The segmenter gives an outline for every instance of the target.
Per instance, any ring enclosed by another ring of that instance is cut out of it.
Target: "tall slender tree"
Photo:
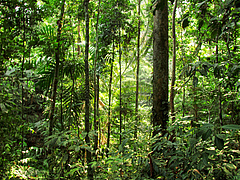
[[[173,52],[172,69],[172,76],[171,83],[170,100],[170,104],[172,120],[173,121],[175,120],[174,107],[174,88],[176,76],[175,78],[176,61],[176,35],[175,30],[176,32],[175,25],[175,17],[177,5],[177,0],[174,1],[174,6],[172,16],[172,29],[173,45]]]
[[[65,0],[62,3],[61,12],[59,20],[57,22],[58,28],[57,41],[57,45],[55,53],[55,61],[56,61],[54,77],[52,86],[51,105],[49,115],[49,124],[50,122],[49,131],[49,135],[53,135],[52,134],[54,123],[54,118],[53,120],[54,114],[55,106],[57,91],[58,82],[59,78],[59,74],[60,60],[60,50],[61,44],[60,44],[62,23],[64,14],[64,10]]]
[[[26,53],[25,55],[26,45],[25,46],[26,37],[26,30],[24,29],[26,29],[25,25],[26,27],[25,20],[25,13],[24,15],[25,8],[23,8],[22,17],[23,15],[23,36],[22,34],[23,41],[23,45],[22,43],[23,49],[22,60],[21,75],[23,79],[24,75],[24,71],[25,57]],[[22,93],[22,97],[20,98],[22,98],[21,109],[21,119],[23,123],[24,121],[24,86],[22,85],[21,89]],[[24,147],[23,148],[24,137],[23,139],[24,135],[24,127],[23,125],[21,130],[22,136],[22,146],[21,144],[22,151],[23,153],[23,149]],[[23,158],[24,152],[23,154],[22,152],[22,160]],[[24,0],[23,3],[24,5]]]
[[[88,13],[89,0],[85,0],[84,2],[85,16],[86,33],[85,42],[85,60],[84,58],[85,64],[85,130],[87,134],[86,133],[85,141],[88,146],[90,146],[90,140],[89,136],[90,128],[89,115],[90,115],[89,111],[90,101],[89,80],[89,66],[88,62],[89,56],[89,11]],[[91,162],[91,154],[90,150],[87,150],[87,155],[88,175],[88,179],[92,180],[93,178],[93,174],[92,169],[90,164]]]
[[[168,52],[169,51],[168,46],[168,0],[157,1],[156,7],[159,7],[155,11],[154,19],[153,40],[153,111],[152,109],[153,117],[153,125],[155,129],[153,133],[153,136],[160,132],[159,125],[163,134],[166,132],[168,119],[168,61],[169,57]]]
[[[51,103],[49,115],[49,135],[51,136],[53,132],[54,122],[54,113],[56,101],[57,90],[59,78],[60,59],[60,50],[61,44],[60,44],[62,28],[62,23],[64,15],[65,5],[65,0],[62,2],[61,11],[61,12],[59,20],[57,22],[58,29],[57,38],[57,46],[55,52],[55,59],[56,63],[55,66],[55,70],[53,82],[52,86]],[[53,178],[53,167],[52,164],[49,169],[49,173],[50,177],[48,178]],[[52,153],[51,149],[47,152],[50,154]],[[50,158],[49,161],[51,161]],[[51,164],[51,162],[49,163]]]
[[[221,89],[221,85],[219,82],[218,87],[218,96],[219,110],[218,114],[219,118],[219,122],[222,126],[223,125],[223,121],[222,118],[223,120],[222,115],[222,101],[221,92],[222,94]],[[219,56],[218,47],[218,36],[217,34],[216,41],[216,48],[215,46],[216,50],[215,48],[216,54],[216,63],[219,63],[218,56]]]
[[[95,49],[94,66],[94,129],[95,133],[94,144],[94,150],[96,151],[98,147],[98,135],[97,130],[98,132],[98,126],[99,122],[97,121],[98,115],[98,110],[97,106],[98,102],[97,98],[98,96],[98,87],[96,73],[97,66],[98,54],[98,28],[99,18],[100,8],[101,0],[99,0],[98,5],[97,17],[96,30],[96,45]]]
[[[113,68],[114,55],[115,51],[114,40],[113,38],[112,50],[113,49],[112,55],[112,59],[109,60],[111,61],[110,64],[111,64],[110,71],[109,87],[109,98],[108,96],[109,100],[108,115],[108,121],[107,125],[108,129],[107,134],[107,155],[106,155],[108,158],[108,153],[110,146],[110,142],[111,126],[111,102],[112,88],[112,84]]]
[[[121,65],[122,67],[121,62],[122,61],[121,58],[122,53],[121,50],[121,31],[120,26],[121,22],[119,22],[119,45],[118,43],[119,47],[119,75],[120,79],[119,84],[120,88],[119,103],[120,110],[119,114],[120,118],[119,116],[120,124],[120,145],[122,142],[122,123],[123,125],[122,120],[122,70]]]
[[[136,79],[136,94],[135,109],[135,113],[136,119],[135,128],[134,137],[137,138],[137,127],[139,122],[137,121],[139,121],[138,114],[138,104],[139,88],[139,73],[140,57],[140,29],[141,31],[140,24],[141,26],[140,21],[140,10],[141,0],[138,0],[138,28],[137,45],[137,62]]]

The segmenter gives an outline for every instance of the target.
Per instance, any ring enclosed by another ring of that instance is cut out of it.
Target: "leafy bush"
[[[152,159],[154,174],[151,176],[158,177],[164,177],[168,179],[234,179],[239,178],[240,173],[239,169],[240,163],[238,157],[240,153],[239,148],[239,132],[237,131],[240,127],[239,125],[228,125],[222,126],[220,130],[212,124],[202,123],[192,128],[177,124],[168,130],[175,129],[175,140],[171,141],[169,139],[169,135],[167,134],[161,137],[155,136],[153,139],[154,147],[153,145]]]

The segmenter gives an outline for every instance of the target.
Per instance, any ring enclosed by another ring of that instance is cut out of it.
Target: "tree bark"
[[[108,157],[108,153],[110,145],[110,138],[111,128],[110,130],[111,124],[111,99],[112,83],[112,79],[113,69],[114,53],[115,53],[114,50],[115,46],[114,48],[114,38],[113,41],[113,51],[111,63],[110,77],[109,84],[109,100],[108,119],[107,128],[108,126],[107,139],[107,152],[106,156]]]
[[[154,19],[153,42],[153,111],[152,109],[153,117],[153,125],[155,129],[153,132],[153,136],[161,131],[163,135],[166,132],[168,119],[168,57],[169,59],[168,52],[169,52],[168,45],[168,0],[161,0],[161,7],[155,11]],[[160,125],[160,129],[158,128]]]
[[[90,129],[89,114],[90,116],[89,110],[90,102],[89,81],[89,67],[88,62],[89,44],[89,15],[88,10],[89,0],[85,0],[84,2],[85,16],[86,27],[85,48],[85,130],[87,134],[85,138],[85,141],[88,146],[90,146],[90,142],[89,135]],[[93,178],[93,174],[92,169],[90,164],[91,162],[91,153],[88,149],[87,151],[87,159],[88,171],[87,169],[88,175],[88,179],[92,180]]]
[[[218,94],[219,108],[219,112],[218,113],[219,117],[219,121],[220,125],[223,125],[222,110],[222,104],[221,89],[221,85],[219,82],[218,87]],[[216,63],[219,63],[218,56],[218,36],[217,34],[216,43]]]
[[[119,99],[120,97],[120,103],[119,108],[120,106],[120,114],[119,112],[120,119],[119,117],[120,121],[120,145],[122,141],[122,91],[121,93],[122,85],[122,78],[121,73],[122,75],[121,66],[121,52],[122,54],[121,49],[121,34],[120,25],[119,27],[119,70],[120,82],[119,87],[120,85],[120,94]],[[119,24],[121,24],[120,22]]]
[[[98,88],[97,84],[96,73],[97,64],[98,56],[98,24],[99,20],[100,6],[101,0],[99,0],[98,7],[97,21],[96,28],[96,45],[95,50],[94,67],[94,129],[95,133],[94,140],[94,150],[96,151],[98,147],[98,127],[97,114],[98,116],[97,109],[98,109],[97,106],[97,98],[98,94],[97,96],[98,91],[97,88]]]
[[[59,74],[60,56],[60,48],[61,30],[62,22],[64,14],[64,8],[65,0],[62,3],[61,13],[60,18],[57,22],[58,27],[57,42],[57,46],[55,54],[56,65],[55,66],[55,71],[53,83],[52,87],[51,104],[49,115],[49,124],[50,122],[49,131],[49,135],[52,135],[54,123],[54,119],[53,119],[55,107],[56,98],[58,82],[59,78]]]
[[[141,26],[140,21],[140,8],[141,0],[138,0],[138,29],[137,46],[137,64],[136,81],[136,94],[135,111],[136,120],[135,127],[134,138],[137,139],[137,127],[139,122],[138,111],[138,104],[139,88],[139,73],[140,57],[140,24]]]
[[[59,20],[57,22],[58,27],[57,40],[57,45],[55,53],[55,58],[56,62],[55,69],[54,77],[52,86],[51,103],[49,115],[49,136],[51,136],[53,132],[54,122],[54,114],[56,99],[58,82],[59,80],[59,75],[60,57],[60,47],[61,31],[63,18],[64,14],[64,10],[65,0],[62,3],[61,12]],[[49,158],[49,178],[53,178],[53,164],[52,166],[51,161]],[[49,149],[48,154],[51,154],[51,149]]]
[[[172,15],[172,27],[173,43],[173,52],[172,69],[172,75],[171,84],[170,101],[170,105],[172,121],[173,123],[175,119],[174,106],[174,95],[175,97],[174,91],[175,79],[176,79],[175,75],[176,63],[176,42],[175,25],[175,17],[177,5],[177,0],[175,0],[174,3],[174,7]]]

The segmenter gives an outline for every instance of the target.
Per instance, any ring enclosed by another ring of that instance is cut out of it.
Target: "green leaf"
[[[218,30],[213,30],[211,34],[211,38],[214,39],[215,39],[218,33]]]
[[[172,156],[172,157],[169,162],[170,165],[172,162],[172,161],[176,161],[174,160],[179,159],[178,156]]]
[[[221,168],[223,169],[225,173],[229,176],[232,176],[232,174],[229,170],[228,171],[226,167]]]
[[[238,81],[236,85],[237,90],[240,86],[240,82]]]
[[[3,113],[8,113],[8,111],[5,105],[3,104],[5,103],[0,103],[0,107]]]
[[[208,163],[208,154],[206,152],[202,154],[203,161],[206,166]]]
[[[75,148],[75,152],[79,152],[80,150],[80,146],[76,146]]]
[[[14,72],[15,72],[16,69],[14,68],[10,70],[7,70],[5,74],[3,75],[8,76],[9,76]]]
[[[62,163],[65,164],[68,159],[68,154],[65,154],[62,160]]]
[[[196,143],[197,145],[198,140],[195,138],[190,138],[189,141],[191,147],[193,147]]]
[[[205,152],[211,155],[215,155],[216,153],[216,151],[214,150],[205,150]]]
[[[225,125],[221,127],[224,129],[236,130],[240,129],[240,125],[230,124],[231,125]]]
[[[198,78],[194,76],[193,79],[193,86],[196,87],[197,87],[198,82]]]
[[[222,140],[226,139],[226,136],[223,134],[216,134],[216,136],[220,139],[224,139]]]
[[[208,136],[209,138],[212,132],[211,128],[210,130],[209,128],[202,136],[202,140],[204,141],[208,139]]]
[[[231,150],[231,152],[236,153],[240,155],[240,150]]]
[[[207,75],[207,69],[205,68],[201,68],[203,69],[199,69],[199,71],[201,75],[206,77]]]
[[[202,19],[198,21],[198,30],[200,30],[203,25],[204,21]]]
[[[222,150],[224,146],[224,142],[223,139],[219,138],[218,137],[216,134],[215,139],[215,144],[219,150]]]
[[[199,130],[196,134],[196,138],[200,138],[205,132],[204,129]]]
[[[200,3],[197,3],[196,7],[199,8],[208,1],[204,1]]]
[[[182,28],[184,29],[189,26],[189,22],[190,23],[188,19],[188,17],[186,18],[182,21]]]
[[[226,167],[230,170],[236,170],[237,168],[234,164],[230,163],[226,163],[224,164],[225,166]]]

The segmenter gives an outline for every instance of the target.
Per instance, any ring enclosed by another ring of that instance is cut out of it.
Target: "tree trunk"
[[[223,125],[222,116],[222,105],[221,90],[221,85],[219,82],[218,87],[218,94],[219,108],[219,113],[218,111],[219,117],[219,121],[220,125]],[[217,42],[216,47],[216,63],[219,63],[218,58],[218,36],[216,39],[216,44]]]
[[[78,56],[80,56],[81,51],[80,44],[81,40],[80,29],[80,18],[78,18],[78,24],[77,28],[78,34],[77,42],[78,44],[77,48]]]
[[[121,52],[122,54],[121,49],[121,34],[120,25],[119,27],[119,70],[120,82],[119,87],[120,85],[120,94],[119,99],[120,97],[120,103],[119,105],[120,109],[120,114],[119,112],[120,119],[119,117],[120,121],[120,145],[122,141],[122,94],[121,90],[122,86],[122,78],[121,73],[122,75],[121,66]]]
[[[141,0],[138,0],[138,29],[137,46],[137,64],[136,81],[136,95],[135,112],[136,120],[135,127],[134,138],[137,139],[137,129],[139,121],[138,112],[138,104],[139,88],[139,72],[140,56],[140,8]]]
[[[101,0],[99,0],[98,7],[97,23],[96,26],[96,46],[95,50],[94,67],[94,129],[95,133],[94,140],[94,150],[96,151],[98,147],[98,128],[97,113],[98,115],[97,110],[97,95],[98,91],[97,90],[96,73],[96,68],[97,68],[96,66],[98,58],[98,27],[100,7]]]
[[[175,25],[175,16],[177,5],[177,0],[175,0],[174,5],[174,7],[172,17],[172,26],[173,42],[173,52],[172,69],[172,75],[171,84],[170,101],[170,105],[172,121],[173,123],[175,119],[174,106],[174,95],[175,97],[174,91],[175,79],[176,79],[175,75],[176,63],[176,42]]]
[[[64,8],[65,0],[62,3],[61,13],[60,18],[57,22],[58,27],[57,42],[57,46],[55,54],[56,63],[55,67],[55,71],[53,83],[52,87],[51,104],[49,115],[49,124],[50,122],[49,131],[49,135],[52,135],[54,123],[54,118],[53,120],[54,114],[55,106],[57,90],[58,82],[59,78],[59,74],[60,56],[60,48],[61,30],[62,22],[64,14]]]
[[[26,48],[25,43],[26,39],[25,24],[25,19],[24,10],[25,10],[24,8],[22,13],[23,17],[23,49],[22,60],[21,75],[22,79],[24,76],[24,72],[25,56],[25,50]],[[24,123],[24,87],[22,84],[21,90],[22,92],[21,97],[22,95],[21,100],[22,100],[21,107],[21,118],[23,125]],[[23,160],[24,156],[24,145],[23,147],[24,139],[24,124],[21,129],[22,139],[22,140],[21,146],[22,152],[21,156]],[[24,2],[23,3],[24,5]]]
[[[115,46],[114,48],[114,38],[113,41],[113,51],[111,63],[110,77],[109,84],[109,102],[108,117],[108,121],[107,125],[108,129],[107,136],[107,155],[106,155],[108,158],[108,154],[110,145],[110,137],[111,129],[110,131],[111,121],[111,96],[112,80],[113,69],[114,53],[115,53],[114,50]]]
[[[54,120],[54,114],[56,98],[57,93],[57,89],[59,77],[60,56],[60,48],[61,30],[64,13],[64,8],[65,0],[62,3],[61,12],[59,20],[57,22],[58,27],[57,42],[57,47],[55,53],[55,57],[56,61],[54,77],[52,86],[51,103],[49,115],[49,136],[51,136],[53,132]],[[53,166],[51,163],[51,158],[49,158],[49,178],[53,178]],[[51,149],[49,149],[48,154],[51,154]]]
[[[86,32],[85,43],[86,41],[85,48],[85,130],[87,134],[85,138],[86,143],[89,147],[90,145],[89,132],[90,132],[89,111],[90,102],[89,81],[89,69],[88,62],[89,44],[89,15],[88,10],[89,0],[85,0],[84,2],[85,4],[84,9],[85,7],[85,16],[86,28]],[[87,158],[88,172],[88,179],[92,180],[93,178],[93,174],[91,166],[91,153],[88,149],[87,151]]]
[[[153,116],[153,125],[155,129],[153,133],[153,136],[161,131],[163,135],[166,132],[168,119],[168,57],[169,59],[168,53],[169,49],[168,48],[168,0],[161,0],[161,7],[155,11],[154,19],[153,42],[153,112],[152,110]],[[160,125],[160,130],[159,128]]]
[[[99,135],[99,139],[98,137],[99,141],[98,143],[100,147],[101,143],[101,123],[100,119],[99,106],[99,97],[100,99],[99,94],[99,85],[100,79],[99,74],[96,75],[97,81],[97,87],[96,85],[97,91],[96,90],[97,94],[97,113],[98,121]]]
[[[182,104],[182,117],[185,117],[185,86],[184,87],[183,85],[183,90],[182,99],[183,97]],[[185,62],[184,58],[185,54],[183,46],[183,43],[181,46],[182,57],[181,58],[183,62],[183,67],[185,67]],[[185,81],[185,72],[183,75],[183,84],[185,85],[186,82]],[[182,30],[181,33],[181,44],[183,42],[182,37]]]

